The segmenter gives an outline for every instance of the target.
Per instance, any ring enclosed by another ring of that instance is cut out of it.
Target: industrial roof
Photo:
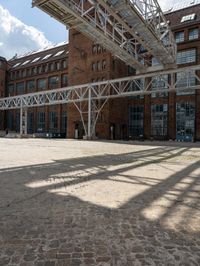
[[[53,44],[41,49],[33,51],[31,51],[22,55],[18,55],[9,60],[10,61],[17,59],[23,58],[24,57],[29,56],[33,54],[36,54],[40,52],[50,50],[48,49],[53,49],[53,48],[68,44],[68,42],[66,41],[62,42],[56,44]]]

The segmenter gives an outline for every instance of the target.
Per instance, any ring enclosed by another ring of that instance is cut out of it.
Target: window
[[[168,114],[168,105],[166,104],[156,104],[151,106],[151,135],[156,137],[163,136],[161,137],[167,136],[167,132]]]
[[[44,132],[45,130],[45,112],[39,112],[38,115],[38,119],[37,124],[38,128],[38,132]]]
[[[63,50],[58,52],[54,55],[52,56],[54,57],[59,56],[63,54],[65,51]]]
[[[136,80],[131,82],[129,89],[130,93],[132,90],[133,92],[136,91],[134,92],[139,91],[143,91],[144,89],[144,79],[138,79]],[[134,95],[129,97],[131,100],[131,98],[134,99],[142,99],[145,97],[141,94],[142,95],[137,94],[139,95]]]
[[[182,103],[177,103],[176,106],[176,139],[179,141],[193,141],[195,133],[195,104],[191,102],[184,102]]]
[[[152,59],[152,66],[156,66],[160,65],[159,61],[154,57]]]
[[[152,78],[152,91],[154,91],[151,95],[151,97],[167,97],[168,95],[168,93],[167,92],[163,92],[161,91],[160,90],[164,89],[167,89],[168,87],[168,75],[163,75],[159,76]],[[159,92],[155,92],[158,91],[159,89]]]
[[[105,70],[106,68],[106,60],[103,60],[102,63],[102,69]]]
[[[23,78],[26,77],[26,70],[22,70],[22,76]]]
[[[34,122],[34,114],[32,112],[28,112],[27,117],[27,130],[28,134],[33,134]]]
[[[99,55],[102,51],[102,49],[100,45],[98,45],[97,49]]]
[[[28,81],[27,82],[27,88],[28,92],[30,92],[34,90],[35,88],[35,81],[34,80],[30,80]]]
[[[199,35],[199,29],[197,28],[193,28],[195,29],[190,29],[189,32],[189,40],[191,40],[198,39]]]
[[[17,109],[16,114],[16,119],[15,122],[16,120],[15,129],[16,132],[20,132],[20,113]]]
[[[31,70],[32,75],[36,75],[37,73],[37,67],[33,67]]]
[[[24,82],[18,82],[20,83],[16,83],[16,91],[18,95],[21,94],[25,93],[24,92]]]
[[[58,132],[57,131],[58,123],[58,119],[57,112],[51,112],[50,110],[49,115],[49,132],[54,133]]]
[[[40,57],[36,57],[38,58],[33,59],[31,63],[33,63],[39,61]]]
[[[17,71],[16,74],[17,79],[21,78],[21,71]]]
[[[96,71],[96,63],[93,62],[92,65],[92,70],[95,71]]]
[[[62,111],[61,122],[61,133],[65,133],[66,135],[67,129],[67,113],[65,110],[63,113]]]
[[[130,139],[134,139],[139,137],[144,134],[144,107],[139,105],[137,106],[130,106],[129,109],[129,137]]]
[[[184,16],[182,17],[181,22],[181,23],[194,20],[196,16],[195,14],[189,14],[191,15]]]
[[[44,60],[45,60],[52,56],[52,54],[48,54],[41,59]]]
[[[53,76],[49,78],[49,88],[53,89],[58,87],[59,79],[59,77],[57,76]]]
[[[48,72],[48,64],[46,64],[42,66],[43,68],[43,72]]]
[[[130,66],[128,66],[128,75],[135,75],[136,72],[134,68]]]
[[[27,76],[30,76],[31,74],[31,70],[29,69],[27,69]]]
[[[97,45],[93,45],[92,48],[92,53],[95,54],[97,53]]]
[[[60,70],[60,62],[56,62],[55,64],[55,68],[56,70]]]
[[[196,62],[196,49],[192,49],[190,50],[182,51],[177,53],[177,64],[184,64]]]
[[[184,31],[180,31],[182,32],[176,32],[175,35],[175,39],[176,43],[180,43],[184,41]]]
[[[49,65],[49,69],[50,71],[54,71],[54,63],[50,63]]]
[[[7,120],[6,118],[7,122],[7,127],[9,130],[13,130],[14,126],[12,125],[14,125],[13,121],[14,123],[13,111],[8,110],[7,113]]]
[[[181,72],[176,74],[176,87],[179,88],[187,88],[189,89],[179,90],[177,91],[177,95],[182,95],[195,94],[195,89],[193,89],[189,88],[196,85],[196,82],[195,71],[191,71],[187,73],[183,72]]]
[[[22,63],[22,67],[23,66],[29,63],[30,61],[31,60],[26,60],[26,61]]]
[[[21,63],[20,61],[20,63],[16,63],[13,67],[14,68],[18,67]]]
[[[42,90],[46,89],[46,79],[39,79],[38,82],[38,89],[41,90],[42,88]]]
[[[99,60],[97,63],[97,68],[100,72],[101,68],[101,62]]]
[[[67,68],[67,62],[68,61],[64,60],[62,62],[62,67],[63,69]]]
[[[40,74],[42,73],[42,66],[38,66],[37,70],[39,75]]]
[[[10,75],[11,75],[11,80],[14,80],[15,76],[15,72],[12,71]]]
[[[8,95],[12,94],[14,91],[14,84],[9,84],[8,87]]]
[[[62,86],[67,86],[68,84],[68,78],[67,74],[63,74],[62,77]]]

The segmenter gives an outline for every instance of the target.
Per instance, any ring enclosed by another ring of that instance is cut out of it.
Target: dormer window
[[[196,18],[196,14],[192,13],[194,14],[186,15],[188,16],[183,16],[181,20],[181,23],[194,20]]]

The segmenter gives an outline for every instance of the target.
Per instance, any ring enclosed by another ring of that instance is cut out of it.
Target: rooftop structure
[[[159,5],[156,0],[136,1],[107,1],[99,0],[97,5],[96,1],[90,0],[86,2],[82,0],[81,1],[75,0],[66,1],[56,0],[33,0],[33,6],[36,6],[62,23],[69,28],[75,28],[87,36],[93,41],[98,42],[114,55],[118,57],[128,65],[129,65],[141,72],[147,71],[148,61],[150,56],[155,57],[165,68],[175,66],[176,50],[176,45],[171,31]]]

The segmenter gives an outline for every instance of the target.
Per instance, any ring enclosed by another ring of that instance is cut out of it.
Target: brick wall
[[[0,98],[6,97],[5,96],[6,76],[7,64],[6,60],[4,58],[0,58]],[[5,128],[5,111],[0,111],[0,130],[4,130]]]
[[[82,34],[74,30],[70,30],[69,37],[69,85],[75,85],[94,82],[116,78],[125,76],[127,72],[127,68],[124,63],[117,59],[112,57],[110,53],[97,44],[92,42],[86,37]],[[116,100],[111,100],[106,103],[100,115],[96,128],[96,133],[99,138],[111,138],[111,134],[110,129],[111,125],[116,124],[117,131],[114,138],[122,138],[125,133],[126,129],[124,129],[127,124],[127,112],[125,115],[125,111],[127,107],[127,100],[123,99],[118,99]],[[72,138],[74,137],[75,129],[77,123],[81,123],[80,115],[76,108],[72,104],[68,104],[68,137]],[[98,63],[102,65],[104,60],[105,65],[98,70]],[[87,124],[87,116],[83,116]],[[94,71],[94,64],[96,64]]]

